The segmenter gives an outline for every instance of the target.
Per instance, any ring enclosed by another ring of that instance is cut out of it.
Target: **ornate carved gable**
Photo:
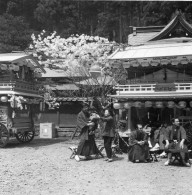
[[[155,41],[163,39],[173,38],[178,37],[192,37],[192,27],[184,18],[181,13],[178,13],[170,23],[166,26],[157,34],[149,40],[147,41]]]

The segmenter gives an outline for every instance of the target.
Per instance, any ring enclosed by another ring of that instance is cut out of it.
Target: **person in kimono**
[[[187,136],[186,138],[186,133],[185,129],[181,126],[178,118],[174,118],[172,122],[173,123],[172,125],[167,127],[165,133],[165,150],[167,151],[168,155],[168,159],[165,163],[165,167],[166,166],[171,164],[172,157],[172,153],[180,153],[181,160],[184,166],[188,166],[188,167],[192,166],[190,164],[189,158],[187,145],[185,143]]]
[[[104,112],[104,116],[100,118],[103,122],[103,129],[102,136],[104,140],[104,147],[106,152],[107,158],[105,159],[107,162],[111,162],[113,161],[112,156],[112,143],[113,139],[115,136],[115,125],[113,115],[113,111],[111,109],[107,108]]]
[[[89,132],[91,128],[92,132],[95,125],[94,122],[90,121],[89,105],[85,104],[84,105],[82,111],[78,114],[77,119],[77,130],[81,131],[80,132],[80,141],[78,146],[76,156],[75,154],[75,159],[76,161],[80,161],[82,159],[90,159],[91,157],[91,155],[98,154],[100,153],[96,145],[95,140],[95,135]]]
[[[137,124],[137,129],[131,132],[129,140],[129,143],[130,147],[128,151],[128,160],[132,162],[148,162],[149,160],[149,151],[148,136],[143,129],[142,125],[141,124]]]

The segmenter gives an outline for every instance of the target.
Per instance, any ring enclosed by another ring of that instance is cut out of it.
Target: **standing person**
[[[104,140],[104,145],[107,156],[107,157],[106,161],[110,162],[114,161],[112,159],[112,141],[115,135],[115,128],[113,116],[113,111],[110,109],[105,109],[104,113],[104,117],[101,117],[101,119],[104,123],[103,127],[103,131],[102,135]]]
[[[129,161],[134,162],[147,162],[149,159],[149,149],[148,140],[148,136],[143,129],[141,124],[137,124],[137,128],[136,130],[131,132],[129,140],[130,148],[128,152],[128,157]]]
[[[166,157],[167,155],[165,152],[165,144],[164,146],[163,142],[165,139],[166,127],[167,129],[168,124],[167,123],[163,123],[160,128],[159,135],[159,141],[160,149],[162,152],[160,155],[160,157]]]
[[[76,161],[80,161],[80,156],[83,156],[85,160],[86,159],[89,159],[91,155],[98,154],[99,152],[95,142],[95,136],[94,134],[90,134],[89,131],[95,125],[94,122],[90,122],[89,106],[88,104],[84,104],[82,111],[78,114],[77,119],[77,129],[80,130],[80,141],[77,150],[77,155],[75,155],[75,159]]]
[[[173,153],[180,153],[180,155],[183,165],[186,166],[190,167],[188,152],[188,149],[186,145],[185,144],[186,137],[186,133],[185,129],[181,126],[180,125],[179,120],[180,119],[176,118],[171,122],[173,123],[172,125],[167,127],[166,129],[165,136],[165,150],[167,150],[168,154],[168,159],[165,163],[165,167],[166,166],[171,164],[172,154]]]

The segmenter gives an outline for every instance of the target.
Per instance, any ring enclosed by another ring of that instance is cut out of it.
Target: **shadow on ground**
[[[19,142],[15,139],[10,140],[6,147],[3,149],[16,148],[28,147],[37,148],[42,147],[55,144],[62,143],[68,144],[71,145],[77,145],[78,143],[78,139],[71,140],[71,138],[69,137],[61,137],[49,139],[45,138],[47,139],[43,138],[35,137],[34,140],[28,143],[21,143]]]

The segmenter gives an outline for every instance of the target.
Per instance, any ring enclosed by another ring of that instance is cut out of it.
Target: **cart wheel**
[[[1,123],[0,124],[0,147],[2,148],[6,146],[8,142],[9,138],[9,132],[5,125]]]
[[[16,134],[15,135],[15,136],[19,142],[24,143],[26,143],[32,141],[35,135],[35,131],[26,131],[24,132],[20,132]]]

